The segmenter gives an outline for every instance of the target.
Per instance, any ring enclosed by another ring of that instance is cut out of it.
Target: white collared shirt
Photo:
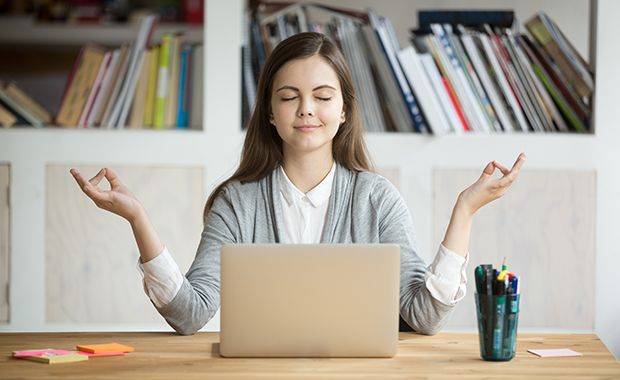
[[[285,242],[291,244],[316,244],[321,242],[327,215],[335,169],[335,165],[333,165],[327,176],[315,187],[305,194],[296,187],[290,180],[282,167],[280,167],[281,175],[281,205],[284,228]]]

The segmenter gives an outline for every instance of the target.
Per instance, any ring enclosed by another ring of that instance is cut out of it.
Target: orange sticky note
[[[127,346],[116,343],[111,343],[107,344],[87,345],[80,345],[76,346],[78,350],[97,354],[102,353],[109,353],[128,352],[132,352],[135,350],[131,347]]]

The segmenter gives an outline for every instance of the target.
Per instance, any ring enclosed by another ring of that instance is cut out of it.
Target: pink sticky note
[[[70,354],[74,352],[62,350],[43,350],[41,351],[19,351],[12,356],[17,357],[38,356],[49,355],[47,354],[59,355]]]
[[[527,351],[535,355],[542,357],[563,357],[578,356],[582,356],[582,354],[573,350],[565,348],[566,349],[540,349],[534,350],[528,349]]]

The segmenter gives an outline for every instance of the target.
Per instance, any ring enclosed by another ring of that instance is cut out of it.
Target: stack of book
[[[202,100],[203,48],[201,44],[194,45],[184,43],[182,34],[164,34],[159,44],[150,47],[151,35],[157,24],[158,18],[155,14],[142,17],[137,38],[133,43],[124,45],[116,49],[109,50],[93,44],[87,44],[82,47],[65,87],[58,113],[55,119],[56,124],[67,127],[119,129],[124,127],[165,129],[180,128],[202,129]]]
[[[339,46],[351,70],[366,130],[445,134],[523,132],[588,132],[591,109],[590,101],[594,86],[592,71],[549,17],[541,12],[526,22],[527,33],[514,33],[514,11],[419,11],[419,28],[412,30],[411,45],[401,50],[390,21],[380,17],[371,9],[360,12],[302,3],[287,6],[259,5],[253,17],[246,16],[243,71],[244,75],[244,117],[252,111],[257,79],[266,57],[280,41],[296,33],[311,31],[323,32]]]

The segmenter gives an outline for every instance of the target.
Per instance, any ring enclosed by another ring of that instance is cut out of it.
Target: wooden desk
[[[620,378],[620,364],[595,334],[518,334],[516,358],[508,362],[487,362],[480,359],[477,333],[441,333],[435,336],[426,336],[410,333],[400,333],[399,352],[393,359],[230,359],[218,356],[219,333],[198,333],[192,336],[182,336],[165,332],[114,332],[107,333],[0,333],[0,378],[52,378],[75,379],[89,378],[100,379],[172,379],[215,378],[236,379],[247,378],[286,379],[334,378],[339,379],[439,378],[458,379],[501,378],[524,378],[539,379],[552,378],[571,379],[594,378]],[[71,350],[78,344],[96,344],[115,342],[134,347],[136,351],[125,356],[91,358],[87,361],[81,362],[49,365],[10,357],[13,350],[48,348]],[[583,357],[557,358],[541,358],[526,352],[530,348],[569,348],[582,353]]]

